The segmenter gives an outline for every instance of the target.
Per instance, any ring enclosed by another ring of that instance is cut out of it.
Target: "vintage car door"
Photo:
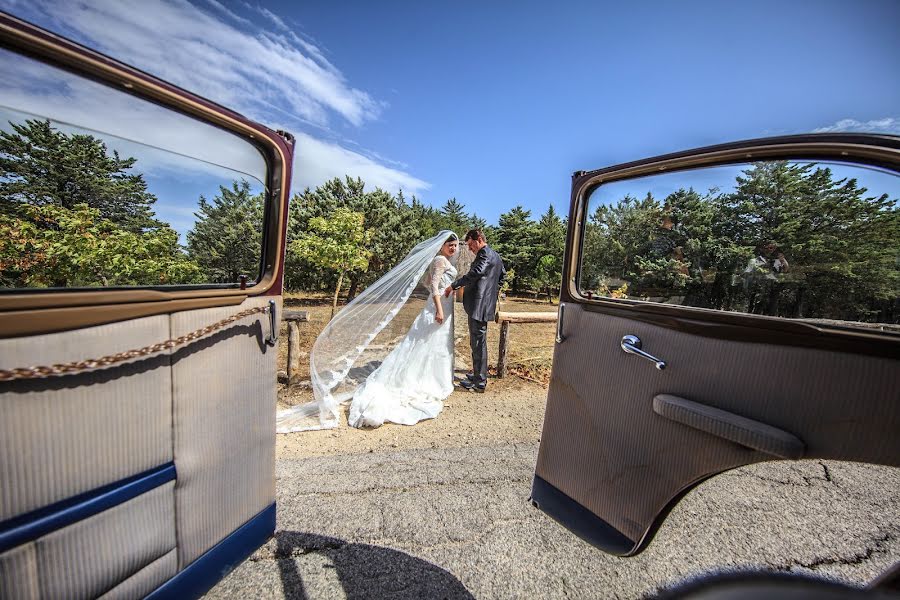
[[[0,13],[0,231],[0,529],[0,594],[1,598],[192,597],[204,592],[273,534],[275,525],[274,437],[276,340],[281,302],[284,248],[293,143],[291,135],[273,131],[234,112],[6,14]],[[228,262],[229,245],[217,243],[244,238],[247,255]],[[210,225],[235,209],[246,211],[231,222],[239,233]]]
[[[583,539],[609,553],[626,556],[642,551],[671,507],[697,484],[729,469],[762,461],[818,458],[900,465],[900,211],[900,137],[879,135],[817,134],[765,139],[715,146],[574,174],[558,328],[548,400],[532,490],[532,503]]]

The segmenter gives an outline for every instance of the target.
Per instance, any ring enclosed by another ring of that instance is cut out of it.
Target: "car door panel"
[[[172,438],[171,373],[168,368],[149,368],[147,362],[123,365],[102,371],[86,372],[59,379],[33,379],[5,383],[0,431],[0,470],[4,483],[0,488],[0,522],[165,464],[173,462]],[[14,360],[23,365],[55,364],[81,360],[150,345],[169,337],[169,316],[161,315],[66,332],[0,340],[0,353],[6,364]],[[160,355],[148,359],[152,365],[168,365],[168,356]]]
[[[810,351],[802,348],[701,337],[645,323],[589,311],[578,305],[566,304],[563,328],[564,341],[557,345],[536,475],[603,519],[636,544],[648,532],[656,518],[681,491],[710,476],[734,467],[777,458],[662,417],[654,412],[653,399],[660,394],[673,394],[793,433],[806,445],[804,457],[854,460],[895,465],[900,457],[900,441],[892,434],[900,428],[900,406],[897,402],[900,377],[895,361],[829,351]],[[630,334],[642,339],[644,349],[669,363],[665,370],[657,370],[650,362],[620,350],[621,337]],[[888,445],[875,441],[894,437],[895,443]]]
[[[99,600],[114,600],[129,598],[143,598],[147,596],[178,572],[177,551],[173,549],[155,561],[149,564],[102,595]]]
[[[269,325],[263,317],[251,316],[193,346],[174,353],[172,359],[172,398],[174,414],[174,452],[178,477],[175,494],[178,519],[179,565],[184,567],[272,503],[275,497],[273,432],[276,394],[275,349],[266,344],[265,339],[269,334]],[[235,309],[224,307],[172,314],[172,336],[177,337],[233,314]],[[266,306],[271,297],[247,299],[240,309]]]
[[[200,126],[232,136],[238,149],[260,156],[259,196],[263,207],[257,263],[244,278],[156,287],[75,287],[2,289],[0,300],[0,598],[62,597],[83,598],[197,597],[271,536],[275,526],[274,460],[275,368],[293,144],[290,134],[274,132],[227,109],[0,12],[0,46],[6,54],[64,71],[152,104]],[[181,178],[197,165],[175,162]],[[216,179],[201,169],[205,186]],[[56,89],[51,75],[45,87]]]
[[[77,520],[12,549],[0,555],[0,596],[11,599],[44,597],[49,598],[96,598],[154,563],[159,563],[148,585],[159,586],[177,572],[175,525],[174,478],[143,493],[91,516],[80,515]]]
[[[711,148],[575,175],[559,329],[531,500],[556,520],[597,547],[617,555],[633,555],[644,548],[670,508],[692,488],[709,477],[739,466],[784,458],[817,458],[900,465],[900,377],[898,336],[845,326],[832,327],[778,318],[582,295],[577,287],[586,196],[591,185],[655,172],[769,156],[780,159],[803,157],[823,158],[831,152],[897,171],[897,139],[874,136],[870,138],[799,136]],[[641,349],[666,363],[661,371],[648,359],[622,351],[621,343],[627,334],[641,339]]]
[[[32,587],[29,578],[40,575],[39,590],[67,590],[70,597],[94,597],[148,567],[144,585],[160,585],[274,503],[274,476],[275,350],[266,343],[270,326],[267,317],[256,313],[194,344],[109,369],[78,374],[67,378],[18,381],[4,384],[4,419],[0,420],[0,472],[3,476],[0,575],[12,598]],[[146,345],[193,331],[238,311],[225,307],[183,312],[40,336],[0,340],[0,356],[15,356],[32,364],[53,364]],[[123,479],[166,464],[172,465],[168,479],[132,498],[107,500],[98,512],[84,505],[100,494],[125,496]],[[267,306],[271,297],[248,299],[239,309]],[[85,553],[95,556],[73,575],[60,566],[81,563]],[[51,516],[49,528],[39,523]]]

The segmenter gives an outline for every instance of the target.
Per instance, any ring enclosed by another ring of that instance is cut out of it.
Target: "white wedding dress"
[[[457,271],[445,256],[439,254],[433,260],[426,275],[429,297],[424,308],[417,317],[405,337],[355,391],[350,408],[348,422],[353,427],[378,427],[387,422],[410,425],[425,419],[435,418],[443,408],[443,400],[453,392],[453,360],[454,356],[453,295],[445,297],[442,291],[456,279]],[[435,320],[436,309],[433,295],[439,295],[443,306],[444,322],[439,324]]]

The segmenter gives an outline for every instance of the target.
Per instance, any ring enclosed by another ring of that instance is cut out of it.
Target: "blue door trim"
[[[276,519],[276,506],[274,502],[263,510],[194,561],[174,577],[151,593],[144,600],[183,599],[200,597],[248,557],[274,534]]]
[[[92,516],[136,497],[176,478],[176,471],[174,463],[168,463],[133,476],[69,498],[18,516],[0,523],[0,553]]]

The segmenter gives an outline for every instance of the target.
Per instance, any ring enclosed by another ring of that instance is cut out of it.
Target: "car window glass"
[[[0,50],[0,289],[159,286],[194,284],[235,284],[243,274],[251,283],[260,274],[267,161],[253,143],[226,131],[113,88],[6,50]]]
[[[772,161],[722,167],[689,170],[600,185],[589,196],[578,285],[583,296],[629,299],[839,324],[867,324],[871,327],[900,331],[900,182],[895,174],[848,164]]]

